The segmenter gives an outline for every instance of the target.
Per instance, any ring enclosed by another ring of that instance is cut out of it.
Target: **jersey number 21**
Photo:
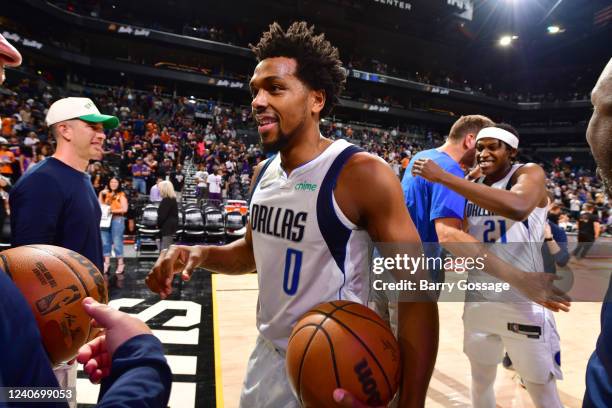
[[[496,242],[499,236],[501,243],[507,243],[506,234],[506,220],[497,220],[497,224],[499,224],[499,233],[497,230],[497,226],[495,220],[486,220],[483,224],[487,227],[483,233],[483,242]]]

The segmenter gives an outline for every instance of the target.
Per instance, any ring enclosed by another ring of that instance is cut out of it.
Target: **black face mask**
[[[556,214],[550,213],[548,215],[548,220],[555,224],[558,224],[560,216],[560,214]]]

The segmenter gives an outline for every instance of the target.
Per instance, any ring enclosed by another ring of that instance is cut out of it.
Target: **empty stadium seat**
[[[158,240],[160,232],[157,221],[158,219],[158,213],[157,215],[158,206],[151,204],[144,206],[141,218],[136,225],[137,232],[136,245],[138,254],[153,253],[158,253],[159,249]]]
[[[204,218],[200,209],[196,207],[187,207],[184,212],[184,223],[183,232],[182,236],[184,241],[203,241],[205,237],[205,225]]]
[[[232,211],[225,214],[225,226],[226,238],[229,240],[240,238],[244,236],[246,232],[246,217],[239,211]]]
[[[204,208],[203,213],[204,217],[205,229],[205,239],[209,241],[218,241],[222,240],[225,236],[225,226],[224,215],[222,210],[214,206],[209,206]]]

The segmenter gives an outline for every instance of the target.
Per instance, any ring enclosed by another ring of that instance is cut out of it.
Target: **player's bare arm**
[[[541,167],[533,163],[526,164],[517,171],[513,177],[515,182],[510,190],[504,190],[496,189],[480,183],[475,183],[456,176],[443,170],[433,161],[429,159],[422,159],[415,162],[412,170],[414,174],[433,182],[440,183],[460,194],[481,207],[497,214],[516,221],[523,221],[537,207],[544,207],[546,203],[546,193],[545,189],[546,181],[545,173]]]
[[[612,60],[611,58],[600,76],[591,94],[591,100],[594,110],[587,129],[586,137],[598,167],[598,172],[609,194],[612,194],[612,159],[612,139],[610,136],[612,133]]]
[[[441,218],[434,221],[437,234],[441,245],[455,256],[460,257],[477,257],[486,253],[486,272],[510,284],[520,290],[526,296],[533,301],[544,306],[553,311],[569,311],[570,299],[552,285],[556,277],[544,273],[536,274],[524,272],[505,262],[490,252],[475,238],[467,233],[467,218],[462,221],[454,218]]]
[[[420,240],[416,229],[404,204],[403,195],[400,184],[389,166],[382,160],[366,153],[358,153],[345,166],[340,175],[335,193],[338,204],[346,216],[355,224],[366,229],[374,242],[412,244],[419,244]],[[399,407],[424,407],[427,388],[432,374],[437,352],[438,336],[438,311],[436,302],[401,302],[398,306],[398,340],[402,351],[403,373]]]
[[[571,303],[567,295],[552,284],[558,279],[555,275],[542,272],[540,273],[525,272],[504,261],[486,249],[484,244],[466,232],[442,223],[436,223],[436,230],[445,237],[445,241],[440,241],[446,250],[457,257],[485,257],[485,267],[484,271],[488,274],[509,283],[533,301],[553,311],[569,311]]]
[[[173,245],[167,250],[163,250],[146,279],[147,286],[154,292],[159,293],[163,299],[172,294],[172,280],[174,275],[180,273],[183,280],[189,280],[196,268],[203,268],[213,272],[228,274],[244,274],[254,272],[256,269],[251,237],[251,228],[248,222],[245,237],[223,246],[208,246],[204,245],[190,246]],[[252,191],[262,166],[261,164],[255,167],[250,189]]]

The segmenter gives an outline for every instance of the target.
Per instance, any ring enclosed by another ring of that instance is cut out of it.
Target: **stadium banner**
[[[108,26],[108,31],[113,32],[120,34],[132,35],[138,37],[147,37],[150,35],[151,31],[147,29],[143,28],[133,27],[129,25],[121,25],[114,23],[110,23]]]
[[[471,92],[427,84],[415,81],[382,74],[377,74],[355,69],[349,70],[349,77],[365,81],[389,84],[389,85],[445,96],[453,97],[475,102],[486,103],[490,105],[507,108],[516,108],[516,104],[514,103],[493,98],[471,91]]]
[[[390,6],[406,11],[412,11],[412,5],[411,3],[406,1],[392,0],[372,0],[376,3],[377,3]]]
[[[11,41],[17,44],[20,44],[26,47],[33,48],[40,50],[43,46],[43,44],[34,40],[30,40],[15,33],[6,31],[3,31],[2,34],[6,39]]]

